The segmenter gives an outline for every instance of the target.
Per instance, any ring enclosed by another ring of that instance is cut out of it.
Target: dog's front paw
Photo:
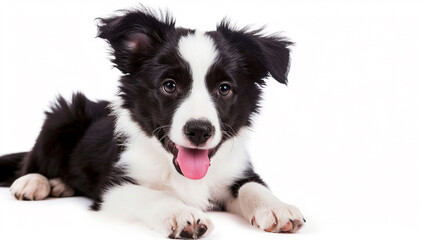
[[[212,223],[205,213],[197,209],[191,208],[185,208],[187,209],[180,210],[171,216],[168,221],[171,230],[171,234],[167,237],[174,239],[196,239],[208,234],[213,228]]]
[[[32,173],[33,174],[28,174],[21,177],[15,180],[11,186],[10,189],[11,194],[19,200],[40,200],[44,199],[49,196],[50,190],[50,185],[48,179],[40,174]]]
[[[256,209],[253,216],[250,220],[251,224],[267,232],[282,233],[292,233],[297,231],[303,226],[306,221],[303,217],[301,213],[296,207],[282,203],[279,203],[271,207],[264,206]]]

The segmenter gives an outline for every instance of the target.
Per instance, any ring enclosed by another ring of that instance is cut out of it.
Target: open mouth
[[[218,147],[211,149],[188,148],[174,144],[170,139],[167,145],[165,142],[164,145],[173,155],[173,163],[177,171],[188,179],[197,180],[204,178],[206,175],[210,166],[210,159],[215,153]]]
[[[179,167],[180,171],[183,175],[189,179],[198,180],[203,178],[207,173],[208,169],[210,165],[210,157],[209,159],[210,149],[197,149],[187,148],[180,146],[176,146],[177,152],[177,156],[176,154],[173,163],[175,164],[176,168]]]

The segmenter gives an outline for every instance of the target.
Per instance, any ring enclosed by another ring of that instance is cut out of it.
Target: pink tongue
[[[210,165],[210,161],[208,156],[209,150],[197,149],[189,149],[181,147],[178,147],[178,154],[176,159],[184,176],[190,179],[196,180],[201,179],[205,176],[207,172]]]

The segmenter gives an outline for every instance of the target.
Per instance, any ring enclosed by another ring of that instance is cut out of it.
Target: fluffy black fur
[[[77,194],[81,194],[95,200],[100,200],[102,190],[113,184],[120,184],[124,182],[132,182],[132,179],[125,178],[121,169],[113,167],[121,151],[121,140],[113,136],[113,117],[109,116],[108,102],[104,101],[94,102],[87,99],[83,94],[78,93],[73,96],[71,103],[67,103],[64,98],[59,97],[56,104],[51,111],[46,112],[46,119],[35,145],[31,152],[23,159],[21,172],[16,177],[31,173],[39,173],[49,178],[60,178],[76,190]],[[18,158],[13,159],[18,163]],[[4,161],[3,157],[0,162]]]
[[[190,66],[180,57],[177,51],[178,40],[182,37],[195,32],[190,29],[176,28],[174,20],[168,16],[159,18],[151,11],[144,9],[123,12],[120,16],[100,19],[98,36],[108,42],[113,50],[113,64],[124,73],[120,81],[120,96],[123,100],[123,108],[130,110],[132,118],[148,136],[157,136],[167,151],[174,151],[169,140],[165,135],[168,129],[162,127],[171,125],[173,115],[180,102],[188,95],[191,84]],[[113,184],[134,183],[133,179],[125,177],[124,170],[114,167],[122,150],[123,140],[114,135],[114,119],[106,101],[92,102],[83,95],[77,92],[69,104],[61,96],[51,111],[46,113],[46,120],[34,147],[31,152],[0,157],[0,180],[9,183],[18,177],[28,173],[40,173],[48,178],[60,178],[79,193],[94,200],[93,209],[99,209],[103,191]],[[252,115],[258,112],[261,90],[265,78],[270,75],[280,83],[287,83],[286,77],[289,67],[289,41],[281,37],[261,35],[261,30],[252,31],[234,28],[226,21],[222,21],[218,26],[216,31],[205,33],[213,39],[219,52],[219,57],[206,76],[206,83],[216,105],[223,130],[223,141],[235,135],[240,128],[251,125]],[[231,184],[231,191],[235,197],[239,189],[245,183],[251,181],[264,182],[250,167],[246,176]],[[160,88],[166,79],[175,79],[178,89],[175,94],[166,95]],[[226,81],[231,85],[233,94],[227,97],[216,94],[220,83]]]
[[[5,186],[9,186],[16,178],[19,174],[18,172],[20,168],[20,165],[25,156],[29,153],[25,152],[21,152],[23,153],[18,153],[6,155],[0,157],[0,187]]]

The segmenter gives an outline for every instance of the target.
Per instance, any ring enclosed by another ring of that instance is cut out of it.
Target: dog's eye
[[[218,88],[218,93],[222,96],[229,96],[231,93],[231,86],[227,83],[221,83]]]
[[[163,84],[163,89],[165,92],[170,94],[176,91],[176,83],[175,81],[171,79],[167,79]]]

